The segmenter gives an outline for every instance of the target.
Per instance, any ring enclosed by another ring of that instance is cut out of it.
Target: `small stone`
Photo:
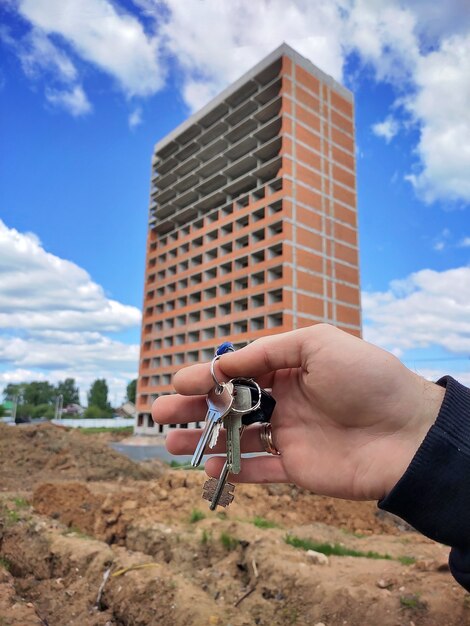
[[[414,564],[414,568],[419,570],[428,572],[431,571],[448,571],[449,567],[447,557],[442,557],[444,558],[436,560],[434,559],[423,559],[417,560]]]
[[[433,559],[419,559],[421,560],[417,560],[414,564],[415,569],[417,569],[421,571],[432,571],[434,568],[434,563]]]
[[[161,489],[159,495],[159,499],[162,500],[167,500],[168,498],[168,491],[164,490],[166,489]]]
[[[328,557],[324,554],[323,553],[312,550],[308,550],[306,553],[307,556],[312,563],[320,565],[329,565],[329,561]]]
[[[381,589],[387,589],[393,586],[394,582],[392,580],[388,579],[379,579],[376,583],[377,587],[378,587]]]
[[[122,510],[134,510],[138,508],[138,502],[134,500],[126,500],[122,505]]]
[[[105,499],[101,508],[101,510],[104,514],[108,514],[113,512],[113,499],[108,495]]]

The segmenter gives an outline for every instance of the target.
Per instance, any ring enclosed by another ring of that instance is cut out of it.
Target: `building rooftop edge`
[[[283,56],[287,56],[293,60],[298,64],[334,89],[342,96],[352,103],[354,97],[351,91],[342,85],[331,76],[325,73],[308,59],[300,54],[287,44],[283,43],[277,48],[239,78],[228,86],[221,92],[200,109],[194,113],[182,123],[155,144],[154,149],[154,154],[167,145],[177,137],[223,101],[238,89],[246,82],[255,76],[274,62]]]

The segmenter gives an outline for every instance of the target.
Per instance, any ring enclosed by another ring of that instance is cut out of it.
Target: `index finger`
[[[278,370],[301,367],[303,363],[303,348],[307,341],[308,335],[312,333],[312,328],[304,328],[296,330],[269,336],[258,339],[236,352],[229,352],[222,356],[219,362],[222,372],[231,378],[239,376],[257,378]]]
[[[303,349],[312,330],[310,327],[258,339],[237,351],[225,354],[218,360],[216,370],[217,378],[221,380],[238,377],[257,378],[264,387],[270,387],[270,374],[282,369],[302,367],[303,361]],[[210,371],[210,363],[202,363],[187,367],[176,373],[173,382],[175,388],[177,392],[185,395],[206,393],[214,384]]]

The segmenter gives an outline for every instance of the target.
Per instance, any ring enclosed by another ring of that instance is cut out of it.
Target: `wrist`
[[[396,433],[399,443],[397,447],[397,453],[394,462],[390,464],[385,476],[383,497],[386,497],[403,475],[407,469],[438,415],[445,395],[445,389],[438,385],[414,374],[416,387],[416,400],[414,408],[408,406],[409,418],[405,427],[400,431]]]

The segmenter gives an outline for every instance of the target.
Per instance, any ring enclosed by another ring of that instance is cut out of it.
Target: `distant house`
[[[78,416],[82,416],[85,410],[82,406],[78,404],[73,403],[64,407],[62,413],[68,415]]]
[[[136,413],[136,409],[135,404],[129,401],[125,401],[120,407],[115,410],[115,414],[121,417],[135,417]]]

